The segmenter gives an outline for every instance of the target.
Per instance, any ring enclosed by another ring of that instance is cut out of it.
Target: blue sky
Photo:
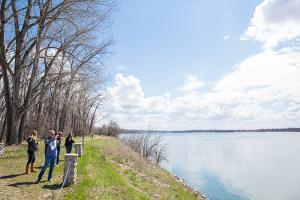
[[[197,0],[181,1],[162,1],[158,0],[148,1],[139,1],[127,0],[121,2],[114,16],[113,33],[115,42],[114,49],[115,54],[112,58],[112,73],[117,73],[123,66],[127,70],[120,70],[126,75],[130,74],[139,77],[147,95],[158,95],[168,91],[175,95],[179,95],[177,89],[184,81],[184,74],[197,74],[207,82],[214,82],[218,80],[225,74],[231,71],[232,67],[239,63],[244,58],[249,55],[259,51],[260,45],[251,41],[245,41],[241,42],[239,39],[248,25],[254,10],[259,1],[201,1]],[[231,38],[223,40],[227,36]]]
[[[236,0],[218,1],[202,1],[198,0],[178,1],[141,0],[139,1],[127,0],[121,1],[113,17],[113,23],[111,29],[115,43],[113,50],[114,54],[108,64],[110,73],[112,78],[106,90],[109,98],[102,114],[106,120],[116,120],[122,127],[129,128],[178,129],[203,128],[246,128],[291,127],[300,126],[300,86],[296,77],[300,76],[299,59],[300,29],[300,0],[282,0],[240,1]]]

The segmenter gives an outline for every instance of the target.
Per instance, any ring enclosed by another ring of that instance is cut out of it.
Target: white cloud
[[[251,20],[250,25],[246,31],[243,38],[255,39],[263,43],[266,48],[271,48],[277,46],[281,42],[287,41],[296,38],[300,36],[300,0],[265,0],[255,8],[255,12]]]
[[[223,39],[224,40],[229,40],[231,38],[230,35],[229,36],[228,34],[224,36]]]
[[[245,59],[235,70],[216,83],[212,90],[203,94],[197,93],[193,90],[202,86],[199,82],[198,78],[193,76],[186,76],[186,82],[182,88],[190,88],[186,91],[194,91],[193,95],[186,93],[178,97],[172,97],[170,93],[160,96],[146,97],[139,80],[136,77],[117,74],[115,80],[115,85],[107,90],[111,97],[108,101],[104,114],[109,114],[110,118],[114,119],[120,123],[122,127],[145,129],[150,126],[156,129],[191,129],[222,128],[240,128],[285,127],[298,126],[300,122],[300,81],[298,81],[300,74],[300,53],[286,49],[278,52],[272,51],[266,51]]]
[[[204,85],[204,83],[198,79],[198,77],[194,75],[188,74],[186,75],[185,76],[185,82],[183,86],[179,88],[181,89],[180,90],[186,93],[192,93],[196,91]]]
[[[115,78],[115,85],[107,89],[110,98],[102,115],[119,122],[122,127],[129,128],[144,129],[148,128],[176,130],[180,129],[243,128],[298,127],[300,123],[300,51],[295,46],[295,40],[299,43],[300,31],[300,0],[264,0],[256,9],[250,24],[243,37],[260,41],[264,45],[265,50],[244,60],[234,68],[232,72],[224,76],[221,80],[217,81],[212,89],[205,93],[199,93],[199,89],[203,86],[203,82],[195,75],[186,75],[184,84],[179,89],[183,92],[182,96],[174,97],[168,92],[160,96],[146,96],[140,82],[137,77],[117,74]],[[283,42],[289,42],[293,43],[287,48],[283,48],[275,51],[273,47],[277,47]],[[224,40],[229,39],[229,36],[224,36]]]
[[[140,102],[144,97],[144,92],[142,88],[138,79],[132,76],[124,77],[124,75],[119,73],[115,76],[115,86],[111,87],[107,89],[109,96],[113,97],[114,101],[113,100],[111,107],[112,105],[113,109],[124,108],[122,109],[129,107],[127,108],[135,107],[139,106]]]

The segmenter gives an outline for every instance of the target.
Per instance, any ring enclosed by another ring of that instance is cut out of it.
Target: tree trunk
[[[11,98],[11,96],[9,80],[7,72],[8,64],[7,66],[5,62],[3,65],[2,63],[3,83],[3,87],[5,99],[6,115],[7,124],[6,128],[7,130],[6,139],[6,143],[10,145],[13,144],[18,144],[18,132],[19,122],[20,120],[17,114],[17,104],[15,94],[16,96],[16,94],[15,90]]]
[[[26,111],[22,116],[20,122],[18,133],[18,144],[21,144],[22,141],[24,136],[24,129],[27,115]]]
[[[18,144],[18,129],[20,121],[20,117],[19,117],[15,114],[17,113],[13,111],[13,108],[11,111],[7,111],[6,113],[7,119],[7,131],[6,144],[10,145],[14,144]]]
[[[59,121],[59,116],[60,112],[59,111],[59,107],[60,101],[58,101],[60,100],[56,101],[57,107],[56,105],[55,117],[55,121],[54,125],[53,130],[58,131],[59,131],[58,128],[58,123],[59,125],[58,119]]]
[[[38,108],[35,122],[34,129],[35,129],[39,132],[41,132],[43,124],[45,123],[43,123],[45,118],[45,117],[46,116],[42,117],[42,114],[44,110],[44,104],[46,93],[47,89],[48,91],[48,85],[46,88],[45,83],[45,81],[42,85],[42,91],[38,101]]]
[[[96,111],[97,111],[100,104],[102,100],[103,99],[100,99],[97,104],[93,113],[92,116],[89,128],[89,136],[91,133],[92,129],[94,125],[94,121],[96,113]]]
[[[74,77],[74,73],[72,73],[69,81],[68,82],[67,88],[65,94],[64,101],[63,99],[63,104],[62,104],[63,106],[61,112],[61,114],[59,122],[59,130],[64,131],[65,123],[66,118],[69,107],[68,104],[69,106],[69,100],[71,89],[73,82]],[[71,98],[72,100],[72,97]]]
[[[62,107],[64,108],[62,109],[60,118],[59,123],[59,130],[63,132],[64,130],[65,125],[65,121],[67,113],[66,107]]]
[[[2,126],[0,137],[0,142],[3,142],[4,137],[6,129],[6,123],[7,119],[6,121],[6,115]]]

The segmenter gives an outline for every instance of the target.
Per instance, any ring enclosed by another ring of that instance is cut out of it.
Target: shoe
[[[52,183],[53,182],[52,179],[48,179],[48,182]]]
[[[40,180],[38,180],[34,183],[36,184],[40,183]]]

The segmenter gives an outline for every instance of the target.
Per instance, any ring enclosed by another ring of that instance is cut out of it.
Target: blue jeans
[[[48,180],[51,180],[53,172],[56,159],[56,156],[46,156],[45,162],[44,165],[41,170],[38,176],[38,181],[41,181],[42,178],[49,164],[50,164],[50,167],[48,175]]]
[[[66,151],[68,153],[66,154],[71,153],[72,149],[72,145],[66,145]]]

